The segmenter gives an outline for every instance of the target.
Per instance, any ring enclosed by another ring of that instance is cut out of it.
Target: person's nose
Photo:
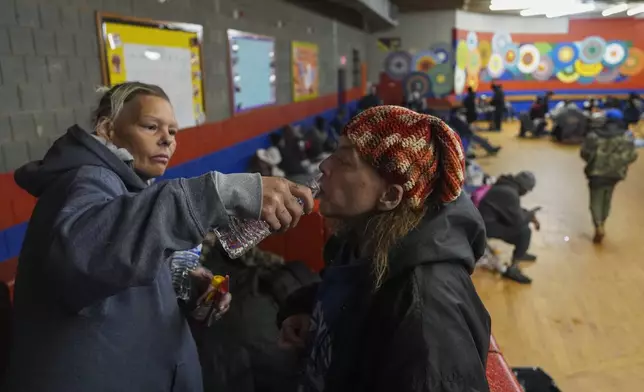
[[[175,141],[175,132],[171,130],[168,128],[163,128],[161,133],[160,131],[160,133],[159,144],[163,146],[171,146]]]

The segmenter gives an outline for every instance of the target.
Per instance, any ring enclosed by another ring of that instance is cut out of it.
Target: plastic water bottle
[[[170,258],[170,267],[173,286],[178,299],[185,301],[189,301],[192,290],[192,280],[190,276],[190,273],[200,266],[200,259],[202,247],[200,244],[199,246],[190,250],[182,251],[178,251],[172,254]]]
[[[240,257],[259,243],[272,234],[269,224],[261,220],[246,220],[231,216],[229,220],[229,225],[225,228],[216,228],[214,231],[223,248],[231,259],[235,259]],[[306,185],[312,190],[314,198],[319,191],[319,174]],[[302,204],[302,200],[298,201]]]

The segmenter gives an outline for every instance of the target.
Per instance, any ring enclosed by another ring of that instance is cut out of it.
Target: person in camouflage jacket
[[[605,112],[604,121],[599,121],[596,117],[592,131],[586,136],[581,149],[581,156],[586,163],[585,173],[588,179],[590,194],[590,209],[595,229],[594,243],[601,243],[605,234],[604,224],[609,214],[612,196],[616,184],[620,181],[625,179],[629,165],[637,159],[637,155],[632,135],[625,126],[622,112],[618,109],[610,109]]]

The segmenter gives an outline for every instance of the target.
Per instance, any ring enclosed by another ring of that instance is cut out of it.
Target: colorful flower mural
[[[476,87],[479,83],[495,81],[540,81],[557,80],[562,83],[611,83],[623,81],[642,72],[644,68],[644,51],[632,46],[631,42],[623,40],[614,40],[608,41],[599,36],[589,36],[579,41],[551,43],[547,42],[515,42],[510,34],[501,32],[495,33],[490,40],[483,39],[475,32],[469,31],[464,34],[465,39],[460,39],[455,42],[456,56],[454,78],[455,94],[462,94],[467,87]]]

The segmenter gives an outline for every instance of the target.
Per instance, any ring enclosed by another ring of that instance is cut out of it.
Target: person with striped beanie
[[[486,241],[485,227],[479,213],[462,190],[464,179],[464,154],[459,136],[440,119],[395,106],[380,106],[364,111],[348,123],[340,139],[338,149],[320,165],[320,212],[334,222],[335,233],[328,242],[324,251],[326,264],[321,283],[300,290],[292,295],[280,312],[281,333],[280,342],[283,347],[302,350],[304,373],[299,391],[371,391],[423,392],[428,391],[489,391],[485,371],[490,334],[490,318],[470,279],[475,263],[484,253]]]

